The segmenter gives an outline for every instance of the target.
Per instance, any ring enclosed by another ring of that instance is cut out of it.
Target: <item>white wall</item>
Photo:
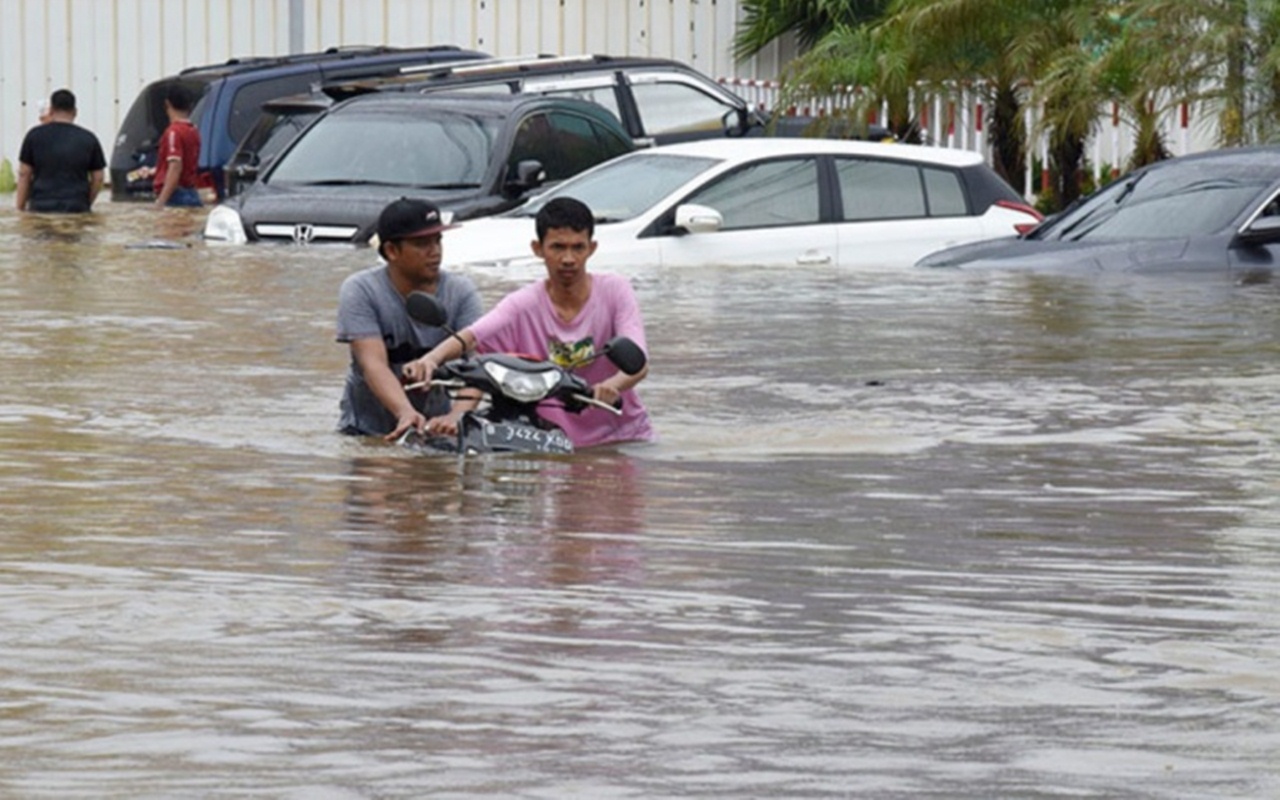
[[[0,157],[15,166],[23,134],[36,122],[38,106],[56,89],[69,88],[78,96],[79,122],[98,136],[108,158],[121,120],[140,89],[152,81],[191,66],[220,62],[232,57],[287,54],[294,39],[307,51],[342,45],[395,45],[452,44],[505,56],[535,53],[648,55],[677,58],[712,76],[773,77],[790,53],[778,46],[749,63],[735,64],[730,54],[739,5],[734,0],[351,0],[0,0]],[[290,19],[300,20],[302,30],[290,30]]]
[[[55,89],[69,87],[78,97],[80,123],[98,135],[108,159],[121,121],[142,86],[190,66],[226,61],[229,57],[283,55],[296,43],[304,52],[345,45],[396,45],[453,44],[506,57],[533,53],[641,55],[675,58],[725,82],[753,103],[772,108],[780,68],[797,53],[791,41],[776,43],[748,62],[735,63],[730,53],[739,10],[739,0],[0,0],[0,157],[15,167],[23,133],[36,122],[38,105]],[[972,98],[955,97],[954,113],[944,112],[950,101],[933,100],[930,131],[933,144],[977,150],[990,158]],[[1174,154],[1212,148],[1216,131],[1213,116],[1200,111],[1186,127],[1170,112],[1165,129]],[[1096,169],[1123,162],[1129,151],[1129,126],[1103,124],[1090,152]],[[1036,193],[1040,177],[1027,172],[1022,190],[1028,195]]]

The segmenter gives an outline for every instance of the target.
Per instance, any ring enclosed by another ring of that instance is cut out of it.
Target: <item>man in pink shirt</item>
[[[610,405],[622,400],[622,415],[591,407],[574,414],[555,404],[543,403],[538,412],[545,420],[562,428],[577,448],[626,441],[647,441],[656,438],[646,411],[634,388],[647,374],[647,366],[634,376],[621,372],[606,357],[594,358],[598,349],[614,336],[626,336],[647,352],[643,321],[630,282],[624,276],[588,273],[586,264],[598,245],[594,238],[594,215],[584,203],[572,198],[555,198],[544,205],[535,219],[537,238],[531,244],[534,253],[544,261],[548,277],[512,292],[481,318],[422,357],[405,365],[404,374],[411,383],[428,380],[438,365],[463,355],[465,350],[518,353],[553,362],[572,371],[592,385],[594,398]],[[452,433],[449,423],[436,419],[427,424],[432,431]]]

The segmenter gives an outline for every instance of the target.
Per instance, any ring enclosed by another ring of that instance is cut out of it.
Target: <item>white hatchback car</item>
[[[512,267],[537,265],[529,245],[534,236],[533,216],[552,197],[568,196],[583,200],[596,214],[598,249],[590,264],[594,268],[630,268],[707,265],[814,266],[830,265],[845,268],[907,267],[935,250],[961,243],[1016,235],[1037,225],[1042,217],[973,152],[901,144],[801,138],[746,138],[705,140],[646,149],[615,158],[577,176],[501,215],[468,221],[445,237],[446,265]]]

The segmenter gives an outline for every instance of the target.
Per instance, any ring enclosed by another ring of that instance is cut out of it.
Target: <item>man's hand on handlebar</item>
[[[609,406],[618,407],[621,405],[621,398],[620,393],[617,389],[605,382],[597,383],[593,388],[592,393],[593,398]]]
[[[385,441],[392,442],[396,441],[411,429],[421,432],[426,431],[427,422],[426,418],[420,413],[415,410],[411,410],[398,417],[396,425],[392,432],[388,434],[384,437]]]
[[[422,388],[428,388],[432,376],[438,365],[433,362],[427,355],[416,360],[408,362],[402,366],[402,381],[407,385],[423,384]]]

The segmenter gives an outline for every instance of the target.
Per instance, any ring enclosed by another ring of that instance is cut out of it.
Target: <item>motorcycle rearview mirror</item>
[[[411,318],[420,323],[436,327],[446,327],[448,317],[445,308],[433,295],[419,291],[412,291],[406,299],[406,308]]]
[[[643,350],[633,341],[626,337],[619,336],[612,339],[605,345],[605,352],[609,360],[623,372],[629,375],[634,375],[643,370],[647,362],[647,357]]]

